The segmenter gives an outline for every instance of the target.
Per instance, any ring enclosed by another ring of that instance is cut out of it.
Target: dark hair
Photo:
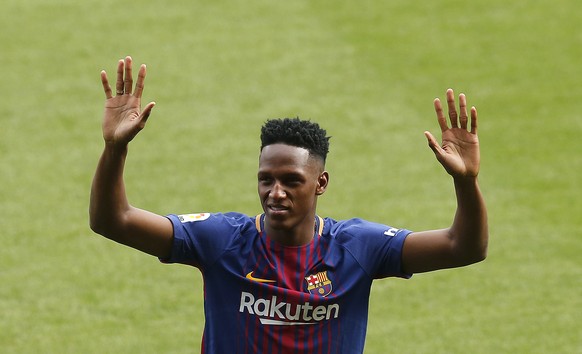
[[[325,163],[329,147],[329,139],[331,138],[326,136],[327,132],[316,123],[306,120],[302,120],[298,118],[293,118],[273,119],[267,120],[261,129],[261,150],[266,146],[278,143],[281,143],[306,149],[310,154],[321,158]]]

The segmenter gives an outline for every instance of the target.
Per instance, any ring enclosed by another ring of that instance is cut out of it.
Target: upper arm
[[[463,259],[463,255],[456,250],[454,239],[451,235],[448,228],[439,230],[434,230],[418,232],[414,232],[408,235],[403,245],[402,260],[403,270],[408,273],[418,273],[431,271],[446,268],[459,267],[471,263]]]
[[[163,216],[141,209],[130,207],[123,217],[118,229],[109,233],[103,235],[120,243],[157,257],[162,258],[166,258],[170,255],[173,239],[173,226],[170,220]]]

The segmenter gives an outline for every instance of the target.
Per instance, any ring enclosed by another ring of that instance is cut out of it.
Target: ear
[[[327,171],[324,171],[319,175],[318,180],[318,184],[316,190],[316,195],[321,195],[325,192],[329,182],[329,175]]]

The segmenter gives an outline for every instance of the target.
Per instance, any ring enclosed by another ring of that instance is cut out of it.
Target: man
[[[105,146],[96,171],[91,191],[90,212],[91,228],[108,238],[158,257],[164,262],[189,264],[199,268],[204,277],[205,325],[202,347],[203,353],[362,353],[364,346],[370,289],[373,279],[394,276],[407,278],[416,273],[461,266],[481,261],[486,257],[488,234],[486,209],[477,181],[480,155],[477,134],[477,112],[473,106],[468,117],[465,95],[460,94],[457,113],[453,90],[447,90],[449,127],[439,99],[433,101],[442,134],[441,145],[430,132],[425,132],[429,145],[444,168],[453,178],[457,201],[457,209],[452,225],[445,229],[415,232],[357,219],[340,221],[316,216],[317,197],[325,192],[330,178],[324,166],[329,145],[327,133],[315,123],[293,119],[270,120],[262,127],[258,174],[258,194],[264,213],[253,218],[239,213],[213,214],[207,213],[161,216],[131,206],[126,198],[123,175],[128,144],[144,126],[154,106],[153,101],[140,110],[140,100],[144,87],[146,67],[141,65],[134,90],[131,57],[118,62],[115,96],[103,70],[101,77],[106,97],[103,127]]]

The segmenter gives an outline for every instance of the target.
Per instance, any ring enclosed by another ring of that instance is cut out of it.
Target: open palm
[[[466,99],[464,94],[459,95],[459,113],[457,113],[453,90],[449,89],[447,92],[448,113],[451,126],[449,127],[439,99],[435,99],[434,104],[438,122],[441,129],[443,143],[439,144],[434,136],[429,132],[425,132],[430,147],[433,151],[438,161],[442,164],[446,171],[454,177],[474,177],[478,175],[480,163],[480,158],[479,143],[477,133],[477,112],[474,106],[470,111],[470,127],[468,130],[469,120],[467,112]]]
[[[143,92],[146,69],[145,65],[141,65],[135,87],[135,91],[132,93],[133,86],[132,69],[132,61],[131,57],[126,57],[125,59],[118,62],[116,88],[116,94],[114,97],[105,71],[101,71],[101,78],[106,97],[104,116],[102,129],[105,142],[117,146],[123,146],[130,142],[144,127],[153,107],[155,103],[151,102],[141,111],[141,96]]]

